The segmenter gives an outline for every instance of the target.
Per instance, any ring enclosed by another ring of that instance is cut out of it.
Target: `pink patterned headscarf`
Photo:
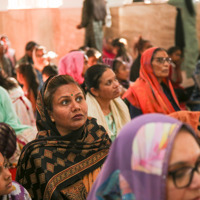
[[[173,118],[166,115],[155,113],[157,114],[147,114],[139,116],[127,124],[121,129],[120,133],[113,143],[110,150],[107,158],[102,168],[100,173],[95,181],[89,194],[86,200],[96,200],[109,199],[116,200],[120,199],[137,200],[166,200],[166,189],[169,161],[175,138],[179,131],[184,126],[196,138],[195,132],[187,125]]]
[[[62,75],[67,75],[65,74],[72,76],[76,82],[77,81],[80,84],[82,84],[84,80],[84,76],[83,78],[82,74],[84,66],[84,56],[83,52],[79,51],[72,51],[60,59],[58,66],[59,74]]]

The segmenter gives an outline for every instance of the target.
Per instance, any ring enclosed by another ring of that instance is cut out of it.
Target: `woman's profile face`
[[[173,62],[175,62],[175,63],[180,61],[181,59],[181,54],[182,56],[181,50],[176,50],[176,51],[172,53],[171,57]]]
[[[170,63],[171,62],[167,61],[169,58],[167,53],[164,51],[158,51],[154,56],[152,61],[152,65],[153,71],[155,75],[158,80],[162,80],[164,78],[168,77],[169,73]],[[164,59],[168,59],[166,60]]]
[[[117,55],[119,50],[119,47],[115,46],[113,46],[112,49],[112,53],[115,55]]]
[[[99,98],[103,100],[111,100],[116,98],[120,96],[120,90],[119,83],[114,72],[110,69],[108,68],[102,75],[100,79],[99,88],[97,89],[95,89],[95,93],[94,95]]]
[[[71,83],[69,84],[63,85],[57,88],[56,92],[53,94],[52,107],[52,111],[49,111],[50,116],[52,121],[55,122],[56,127],[61,135],[66,135],[71,132],[78,129],[85,124],[85,123],[87,119],[87,105],[82,90],[75,84]]]
[[[13,190],[12,185],[12,179],[11,174],[6,166],[4,158],[0,152],[0,196],[8,194]]]
[[[122,81],[130,79],[129,78],[129,70],[127,66],[125,66],[127,65],[122,63],[119,67],[116,73],[116,76],[118,80],[122,80]]]
[[[168,175],[167,184],[167,200],[199,200],[200,198],[200,174],[196,171],[194,171],[193,177],[190,185],[184,188],[177,188],[178,185],[178,187],[183,187],[188,183],[191,176],[191,172],[194,167],[195,167],[196,163],[200,162],[200,150],[199,146],[193,136],[186,130],[181,130],[177,135],[174,142],[169,163],[168,172],[168,173],[172,172],[174,174],[175,180],[177,185],[176,187],[175,184],[173,180],[172,175]],[[200,172],[200,163],[198,169]]]
[[[90,56],[92,57],[88,57],[88,66],[90,67],[96,64],[97,64],[97,58],[94,56]]]

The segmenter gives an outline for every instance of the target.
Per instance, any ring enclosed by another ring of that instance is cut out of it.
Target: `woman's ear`
[[[51,111],[48,111],[48,113],[52,122],[55,122],[55,120]]]
[[[98,91],[94,88],[92,87],[90,90],[92,94],[96,97],[100,96],[99,95]]]

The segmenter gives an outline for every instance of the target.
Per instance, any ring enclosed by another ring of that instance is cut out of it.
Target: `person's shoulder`
[[[8,195],[10,195],[12,199],[18,199],[31,200],[31,198],[29,194],[25,188],[17,182],[16,181],[12,181],[12,185],[13,189],[12,192]]]
[[[24,55],[24,56],[20,58],[17,62],[17,64],[22,64],[27,62],[28,60],[27,55]]]
[[[4,95],[8,96],[8,91],[1,86],[0,87],[0,93],[1,95],[0,96],[6,96]]]
[[[24,187],[22,186],[17,182],[16,181],[12,181],[13,190],[14,192],[13,193],[17,190],[19,190]]]

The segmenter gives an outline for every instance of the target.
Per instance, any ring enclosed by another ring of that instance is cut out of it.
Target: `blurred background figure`
[[[85,56],[83,51],[73,51],[68,53],[65,56],[60,59],[58,67],[60,76],[61,75],[67,75],[65,74],[72,76],[77,83],[82,84],[84,81],[84,75],[86,71],[88,68],[88,60],[87,56]]]
[[[198,56],[198,40],[197,35],[196,20],[197,16],[196,9],[196,1],[192,0],[178,0],[180,1],[174,0],[170,0],[167,2],[171,5],[176,7],[177,9],[176,27],[175,34],[175,45],[180,47],[183,52],[184,59],[183,64],[183,70],[185,70],[188,78],[191,78],[195,69],[196,63]]]
[[[108,58],[110,59],[114,59],[115,55],[113,52],[112,40],[114,39],[111,38],[104,38],[103,41],[103,47],[102,58],[104,59]]]
[[[191,95],[190,100],[187,105],[188,105],[191,110],[194,111],[200,111],[200,54],[197,62],[196,68],[194,72],[193,77],[195,84],[193,91]]]
[[[58,67],[57,66],[53,64],[48,64],[50,65],[45,66],[42,71],[42,75],[43,81],[44,82],[51,76],[59,75],[58,74]]]
[[[13,69],[15,68],[16,62],[15,50],[12,48],[11,49],[11,44],[7,36],[6,35],[2,35],[0,39],[0,40],[4,42],[4,44],[5,54],[10,61],[11,61]]]
[[[38,82],[39,80],[39,88],[40,90],[43,85],[43,83],[42,72],[43,68],[49,64],[49,58],[47,56],[47,52],[45,47],[43,46],[36,46],[33,51],[33,61],[34,65],[33,65],[36,71]]]
[[[77,26],[78,29],[85,28],[85,40],[84,45],[86,46],[95,48],[101,52],[102,52],[103,36],[103,26],[105,22],[106,12],[106,4],[104,0],[84,0],[83,4],[82,15],[81,23],[78,25]]]
[[[112,67],[113,61],[115,57],[115,54],[113,52],[112,40],[114,39],[110,38],[104,38],[103,42],[103,46],[102,59],[103,63],[111,67]]]
[[[173,87],[175,87],[179,86],[182,82],[181,66],[182,62],[182,52],[180,48],[175,46],[171,47],[167,50],[167,52],[169,56],[172,60],[172,62],[170,68],[170,72],[169,77],[172,83]]]
[[[189,99],[191,94],[190,94],[181,86],[182,80],[181,65],[183,60],[182,53],[181,49],[179,47],[173,46],[168,49],[167,52],[169,56],[172,60],[172,61],[170,65],[169,78],[171,82],[177,97],[179,102],[182,109],[187,109],[186,107],[186,103]]]
[[[127,48],[127,40],[123,38],[117,38],[112,41],[113,51],[114,55],[115,53],[115,59],[116,59],[120,60],[124,62],[128,68],[130,70],[133,60],[130,54],[128,53]]]
[[[30,41],[26,44],[25,49],[25,55],[17,61],[18,64],[27,63],[33,64],[33,57],[32,59],[33,55],[33,51],[36,46],[38,46],[38,45],[37,43],[33,41]]]
[[[22,124],[26,125],[35,126],[35,119],[33,111],[31,102],[29,100],[25,95],[24,92],[16,80],[16,79],[9,77],[7,77],[4,73],[0,73],[0,86],[1,86],[8,91],[6,92],[8,92],[17,115],[18,116],[21,123]]]
[[[122,88],[120,89],[122,89],[121,96],[123,95],[125,91],[129,88],[130,84],[129,78],[130,72],[130,71],[126,65],[125,63],[120,60],[115,59],[113,62],[113,64],[112,68],[116,75],[116,77],[120,84]]]
[[[10,60],[6,57],[5,53],[4,42],[0,40],[0,69],[3,69],[3,72],[7,75],[11,77],[11,76],[15,76],[15,71]]]
[[[135,44],[134,47],[134,51],[137,55],[137,57],[134,61],[131,67],[130,74],[130,80],[134,82],[139,77],[140,65],[140,61],[142,53],[147,49],[153,46],[152,45],[150,42],[150,41],[143,39],[141,35],[138,40]]]
[[[101,53],[97,50],[94,48],[89,48],[86,52],[85,54],[88,58],[88,67],[91,67],[93,65],[97,64],[97,63],[99,60],[101,56]]]
[[[36,101],[39,88],[39,83],[37,77],[36,72],[32,65],[30,64],[20,64],[22,65],[18,65],[16,69],[17,74],[17,78],[18,82],[22,85],[25,96],[29,99],[32,105],[32,107],[35,114],[36,112]]]

